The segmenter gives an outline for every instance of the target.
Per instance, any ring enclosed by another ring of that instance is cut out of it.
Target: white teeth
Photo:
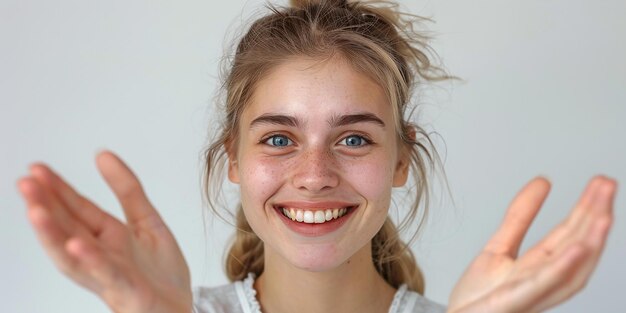
[[[333,219],[333,215],[332,210],[328,209],[325,212],[325,216],[324,216],[326,221],[331,221],[329,220]]]
[[[340,208],[321,210],[317,210],[313,211],[309,210],[304,210],[292,208],[287,208],[281,207],[280,210],[286,217],[294,221],[308,223],[323,223],[341,217],[347,213],[347,208]]]
[[[307,223],[314,223],[314,213],[311,211],[304,211],[304,222]]]
[[[324,223],[325,221],[325,215],[324,211],[316,211],[314,215],[315,223]]]

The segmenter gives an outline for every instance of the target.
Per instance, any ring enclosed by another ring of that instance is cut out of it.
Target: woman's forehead
[[[330,60],[322,62],[301,58],[286,61],[275,68],[257,84],[254,93],[247,109],[248,116],[251,120],[265,114],[278,114],[296,117],[303,120],[322,118],[326,120],[343,115],[350,115],[366,113],[374,115],[384,121],[392,111],[384,90],[378,84],[365,75],[354,70],[347,62],[339,60]]]

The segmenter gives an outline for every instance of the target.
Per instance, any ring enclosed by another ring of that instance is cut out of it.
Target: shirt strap
[[[238,299],[240,303],[243,310],[243,313],[252,313],[246,297],[246,295],[243,288],[243,283],[240,281],[236,281],[234,284]]]

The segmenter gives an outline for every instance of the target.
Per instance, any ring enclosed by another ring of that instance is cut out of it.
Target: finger
[[[550,190],[550,185],[549,181],[541,177],[537,177],[529,182],[516,196],[510,205],[504,218],[503,222],[499,228],[489,241],[485,247],[486,251],[497,254],[505,254],[515,258],[517,257],[521,243],[531,224],[546,198]]]
[[[96,236],[102,232],[105,225],[122,225],[119,221],[99,208],[86,198],[82,196],[77,192],[58,175],[54,171],[44,164],[32,164],[31,169],[32,175],[37,178],[40,183],[50,189],[66,207],[70,209],[70,213],[78,219]]]
[[[598,175],[591,179],[587,185],[585,189],[581,195],[578,201],[567,220],[567,223],[571,225],[574,228],[579,227],[581,222],[587,215],[595,213],[600,213],[603,211],[596,209],[592,209],[596,198],[598,197],[598,193],[604,184],[611,180],[601,175]]]
[[[69,217],[65,214],[59,214],[64,212],[63,208],[50,209],[41,205],[45,204],[50,206],[50,200],[43,201],[38,198],[42,197],[42,189],[38,182],[32,176],[18,180],[18,188],[25,198],[29,207],[27,213],[32,226],[35,230],[36,234],[44,249],[53,260],[55,264],[62,272],[71,277],[75,274],[78,260],[68,255],[65,249],[65,245],[68,239],[72,236],[83,236],[85,241],[94,241],[93,237],[83,228],[78,223],[68,222]]]
[[[111,152],[107,151],[103,151],[97,155],[97,165],[103,177],[121,203],[127,220],[130,225],[136,225],[141,222],[155,223],[162,224],[160,217],[147,198],[137,178],[132,172],[124,163],[124,162]]]
[[[604,250],[609,233],[613,222],[613,218],[612,214],[605,214],[592,219],[591,224],[585,232],[577,236],[581,242],[590,248],[590,255],[585,263],[577,273],[572,283],[577,286],[585,286],[595,269]],[[607,181],[600,187],[599,196],[594,198],[594,203],[592,205],[603,209],[607,207],[613,208],[616,188],[615,181]]]
[[[41,185],[37,179],[33,177],[25,177],[17,181],[17,186],[25,201],[29,209],[36,208],[45,209],[49,215],[51,215],[55,221],[56,225],[69,234],[76,232],[78,228],[75,220],[58,201],[54,195],[52,195],[48,189]]]
[[[81,285],[97,293],[101,292],[107,284],[110,284],[112,274],[107,275],[101,274],[108,269],[102,265],[95,267],[92,260],[95,256],[82,252],[86,249],[82,248],[81,253],[76,253],[73,242],[80,241],[82,246],[89,246],[93,248],[97,243],[88,237],[84,238],[71,237],[56,225],[52,217],[45,209],[37,208],[33,208],[28,211],[28,216],[45,251],[50,257],[57,268],[63,273]],[[100,255],[98,257],[102,258],[104,256]]]
[[[551,250],[561,251],[572,242],[581,241],[587,237],[597,219],[611,218],[612,214],[613,200],[616,189],[616,182],[600,175],[591,180],[582,195],[578,205],[573,210],[569,217],[562,224],[564,229],[559,236],[548,237],[542,244],[544,249]]]
[[[27,211],[28,218],[42,246],[53,262],[63,273],[69,273],[76,264],[76,260],[67,254],[64,249],[64,244],[69,236],[58,224],[50,213],[45,208],[35,207]]]
[[[612,224],[612,218],[605,218],[596,220],[586,240],[586,245],[590,246],[591,252],[589,260],[577,274],[575,281],[578,285],[585,285],[587,281],[595,269],[604,250],[606,243]]]
[[[109,289],[113,289],[120,292],[123,292],[122,288],[128,287],[127,280],[125,276],[121,274],[118,268],[97,243],[79,238],[75,237],[68,240],[66,244],[66,251],[80,261],[84,274],[88,276],[97,283],[97,287],[101,290]]]
[[[585,232],[596,219],[608,216],[612,216],[613,206],[613,200],[616,192],[617,182],[607,177],[599,176],[593,179],[596,183],[596,187],[590,198],[591,202],[580,206],[575,210],[581,211],[579,220],[577,224],[573,223],[575,228],[579,229],[580,232]]]
[[[605,177],[599,176],[593,179],[595,187],[587,196],[589,201],[575,210],[579,212],[577,221],[568,223],[572,227],[573,231],[572,240],[585,240],[593,229],[596,221],[604,219],[612,219],[613,203],[617,186],[615,181]]]

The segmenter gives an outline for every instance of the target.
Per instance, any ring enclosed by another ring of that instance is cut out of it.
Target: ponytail
[[[263,243],[259,237],[252,230],[246,219],[241,205],[239,204],[236,215],[236,224],[237,228],[233,243],[231,245],[226,255],[225,264],[226,275],[230,281],[236,281],[244,279],[250,273],[254,273],[258,278],[264,270],[264,248]]]
[[[379,274],[392,286],[396,288],[403,284],[407,285],[408,289],[412,290],[418,293],[423,294],[425,286],[425,281],[422,273],[409,246],[400,239],[398,229],[388,216],[382,227],[372,240],[372,256],[374,264]]]

